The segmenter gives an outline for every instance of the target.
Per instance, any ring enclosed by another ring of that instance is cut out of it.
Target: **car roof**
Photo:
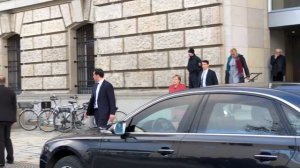
[[[251,93],[260,95],[264,95],[268,96],[275,97],[291,101],[294,99],[298,99],[298,101],[300,100],[300,96],[287,92],[280,90],[272,89],[268,88],[256,87],[249,87],[231,86],[213,86],[215,87],[210,87],[191,89],[179,92],[174,93],[173,95],[187,93],[185,94],[192,93],[202,93],[200,92],[207,93],[239,93],[237,92],[244,93]]]
[[[123,119],[126,120],[129,118],[137,112],[163,100],[174,97],[190,95],[204,93],[235,93],[248,94],[264,96],[271,98],[276,99],[286,104],[296,110],[300,112],[300,96],[287,92],[279,90],[262,87],[247,87],[232,85],[228,85],[224,86],[221,85],[217,86],[213,86],[202,88],[198,88],[190,89],[173,93],[171,94],[166,94],[159,97],[149,102],[135,110]]]

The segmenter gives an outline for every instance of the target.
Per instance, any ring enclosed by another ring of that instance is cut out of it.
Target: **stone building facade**
[[[95,67],[103,68],[106,72],[106,78],[117,88],[121,90],[136,89],[150,89],[165,88],[170,84],[171,78],[176,73],[183,77],[183,83],[187,83],[188,74],[186,67],[188,59],[187,52],[187,47],[194,47],[197,55],[210,61],[211,68],[216,71],[219,81],[223,84],[225,65],[230,48],[235,47],[244,55],[252,72],[260,72],[264,73],[258,80],[262,82],[268,82],[268,60],[270,53],[270,40],[267,22],[267,1],[261,0],[45,0],[41,1],[35,0],[7,0],[0,3],[0,74],[8,76],[7,67],[8,58],[7,41],[13,35],[20,35],[21,87],[23,91],[49,91],[54,92],[77,93],[78,75],[77,59],[76,30],[85,25],[93,24]]]

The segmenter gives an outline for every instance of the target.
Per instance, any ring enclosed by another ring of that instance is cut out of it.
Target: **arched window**
[[[20,54],[20,37],[19,35],[15,35],[7,39],[7,43],[8,63],[7,69],[8,67],[8,86],[12,89],[18,93],[21,91],[21,73]]]
[[[77,48],[77,75],[78,85],[77,83],[78,89],[78,93],[80,94],[84,94],[91,93],[91,89],[94,83],[92,74],[94,70],[95,66],[94,59],[95,61],[94,48],[94,35],[93,24],[88,24],[83,26],[76,30]]]

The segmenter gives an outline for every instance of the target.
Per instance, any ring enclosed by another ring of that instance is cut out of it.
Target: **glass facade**
[[[284,9],[289,8],[300,7],[300,0],[272,0],[272,5],[271,3],[272,10]]]

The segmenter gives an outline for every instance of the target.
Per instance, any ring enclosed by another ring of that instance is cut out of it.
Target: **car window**
[[[131,132],[162,132],[171,133],[178,132],[181,125],[185,119],[187,115],[194,107],[199,100],[199,96],[195,95],[190,96],[186,96],[169,99],[156,104],[148,108],[137,115],[133,119],[131,125]],[[186,121],[189,122],[191,121]]]
[[[282,108],[285,114],[286,114],[292,128],[293,128],[297,135],[300,135],[300,113],[295,111],[290,108],[285,106],[286,105],[282,105]]]
[[[207,104],[205,108],[198,132],[215,133],[238,134],[282,134],[283,129],[279,121],[276,110],[273,105],[272,101],[267,99],[253,96],[241,95],[235,95],[216,94],[210,96]]]

